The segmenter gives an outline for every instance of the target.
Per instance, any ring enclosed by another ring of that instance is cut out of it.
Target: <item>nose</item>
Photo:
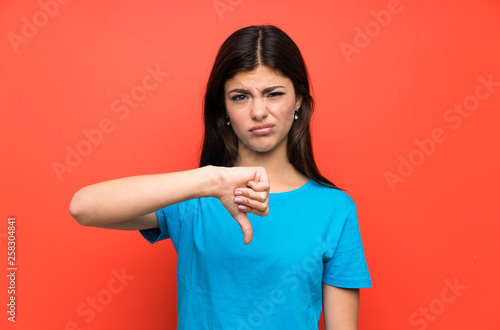
[[[252,103],[251,115],[252,119],[259,121],[261,121],[267,117],[268,113],[267,106],[265,102],[262,98],[255,98],[253,104]]]

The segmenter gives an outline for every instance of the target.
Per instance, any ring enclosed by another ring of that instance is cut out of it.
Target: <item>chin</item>
[[[273,145],[269,145],[265,146],[259,145],[261,146],[247,146],[247,148],[251,151],[253,151],[259,153],[266,153],[271,151],[275,149],[276,149],[277,146]]]
[[[249,143],[243,143],[248,150],[252,152],[261,153],[267,153],[279,148],[280,147],[282,143],[286,143],[285,141],[281,141],[281,143],[279,143],[275,141],[267,141],[267,143],[253,143],[247,142]],[[264,141],[259,141],[262,142],[266,142]],[[257,141],[252,141],[255,142]]]

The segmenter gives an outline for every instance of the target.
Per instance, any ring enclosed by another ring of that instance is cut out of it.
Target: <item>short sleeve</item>
[[[159,210],[155,212],[158,220],[159,228],[155,228],[143,230],[140,230],[141,235],[152,244],[160,241],[169,238],[176,241],[178,237],[180,228],[180,223],[179,208],[183,203],[178,203]]]
[[[159,226],[159,228],[154,228],[142,230],[139,231],[146,240],[152,244],[170,237],[169,234],[166,219],[163,210],[159,210],[155,212]]]
[[[332,257],[324,263],[323,282],[329,285],[345,288],[367,288],[373,286],[365,257],[358,221],[356,207],[354,204],[346,219]]]

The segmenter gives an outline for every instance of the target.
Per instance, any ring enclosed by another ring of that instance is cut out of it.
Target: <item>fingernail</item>
[[[237,203],[242,203],[243,201],[243,199],[239,197],[237,197],[233,200]]]
[[[243,210],[241,211],[246,211],[247,209],[248,208],[244,205],[238,205],[238,209]]]
[[[243,192],[242,191],[238,191],[238,189],[235,193],[236,196],[242,196],[243,194]]]

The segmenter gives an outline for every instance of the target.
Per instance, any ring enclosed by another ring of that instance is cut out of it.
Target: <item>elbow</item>
[[[82,188],[81,190],[77,191],[73,197],[70,203],[69,208],[69,213],[80,225],[85,226],[92,226],[88,212],[89,209],[88,204],[85,200],[85,194]]]

